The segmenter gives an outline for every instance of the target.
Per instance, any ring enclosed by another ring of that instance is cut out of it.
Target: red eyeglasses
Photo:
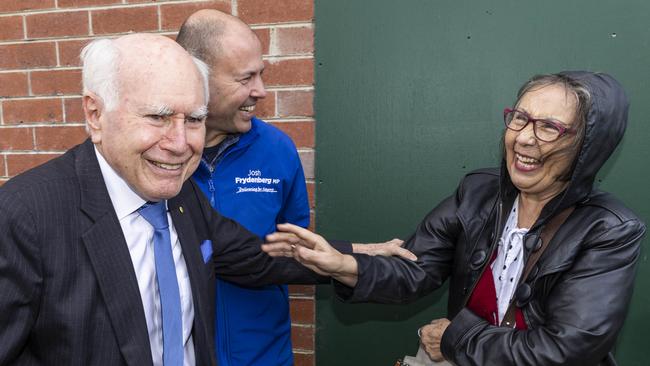
[[[525,112],[515,109],[505,108],[503,112],[505,125],[509,130],[519,131],[523,130],[529,123],[533,123],[533,127],[534,135],[540,140],[546,142],[553,142],[557,140],[565,134],[574,134],[576,129],[567,128],[560,122],[548,119],[537,119],[532,117]]]

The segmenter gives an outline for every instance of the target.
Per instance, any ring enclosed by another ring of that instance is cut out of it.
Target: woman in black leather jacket
[[[279,225],[281,232],[267,237],[278,255],[289,255],[318,272],[333,276],[338,296],[348,302],[368,301],[384,303],[405,303],[423,296],[440,287],[449,277],[448,319],[438,319],[422,329],[422,342],[433,359],[445,359],[457,365],[585,365],[614,364],[609,353],[623,324],[632,293],[636,264],[645,227],[639,218],[612,195],[593,188],[594,177],[622,139],[627,121],[628,101],[619,83],[609,75],[586,72],[563,72],[533,78],[520,89],[514,107],[505,110],[504,157],[500,169],[477,170],[465,176],[454,195],[444,200],[427,215],[405,246],[419,258],[414,262],[396,257],[372,257],[361,254],[343,255],[332,249],[322,237],[291,225]],[[568,216],[543,250],[540,236],[544,228],[567,208]],[[522,273],[532,254],[540,250],[541,256],[524,280]],[[505,316],[511,303],[513,317]]]

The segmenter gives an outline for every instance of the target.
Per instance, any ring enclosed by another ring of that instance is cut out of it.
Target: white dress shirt
[[[518,228],[518,202],[519,196],[517,196],[507,221],[498,245],[498,252],[497,257],[492,265],[492,270],[497,299],[498,311],[498,325],[502,321],[504,317],[524,268],[523,253],[523,238],[530,228]]]
[[[137,280],[145,315],[153,363],[156,366],[163,366],[163,341],[161,308],[159,291],[156,276],[153,241],[154,229],[137,211],[146,201],[136,194],[106,161],[95,147],[95,151],[107,189],[125,238],[131,257]],[[193,339],[191,334],[194,318],[193,301],[186,263],[183,256],[180,242],[169,213],[167,213],[173,256],[181,300],[182,326],[184,345],[184,366],[195,366],[195,357]]]

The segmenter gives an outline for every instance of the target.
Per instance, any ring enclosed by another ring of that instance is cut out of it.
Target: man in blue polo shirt
[[[202,10],[190,15],[181,28],[177,40],[189,52],[207,63],[210,68],[210,98],[206,123],[206,142],[202,161],[193,177],[218,212],[237,221],[254,233],[262,237],[274,231],[277,223],[289,222],[304,227],[309,226],[309,209],[303,171],[295,146],[288,136],[276,128],[254,117],[257,102],[267,96],[261,76],[264,68],[260,41],[247,25],[235,17],[215,10]],[[216,298],[216,347],[219,366],[254,366],[293,365],[287,286],[270,286],[254,289],[243,288],[217,279]],[[354,252],[372,255],[397,255],[414,260],[415,256],[400,246],[402,241],[394,239],[385,243],[369,244],[353,244]]]
[[[201,164],[193,176],[216,210],[225,216],[236,220],[252,232],[262,237],[274,231],[277,223],[288,222],[305,227],[309,226],[309,209],[304,174],[295,146],[288,136],[276,128],[254,117],[257,102],[266,96],[262,75],[264,66],[260,41],[247,25],[235,17],[215,10],[201,10],[188,18],[181,28],[177,40],[183,47],[210,66],[210,98],[206,123],[206,144]],[[217,279],[216,298],[216,344],[218,361],[220,366],[263,365],[292,365],[291,329],[287,286],[270,286],[254,289],[245,288]]]

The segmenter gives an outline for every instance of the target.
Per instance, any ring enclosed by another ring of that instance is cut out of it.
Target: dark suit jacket
[[[62,156],[12,179],[0,188],[0,364],[39,365],[151,365],[152,361],[146,323],[135,273],[125,239],[112,205],[91,142],[87,141]],[[189,180],[178,195],[167,203],[179,237],[189,274],[194,304],[193,336],[197,365],[210,365],[215,363],[212,349],[214,289],[213,282],[215,274],[237,283],[250,286],[283,282],[312,283],[326,280],[290,261],[272,259],[259,251],[260,240],[237,224],[213,211],[197,187]],[[206,239],[212,240],[214,254],[212,260],[204,261],[200,246]]]

